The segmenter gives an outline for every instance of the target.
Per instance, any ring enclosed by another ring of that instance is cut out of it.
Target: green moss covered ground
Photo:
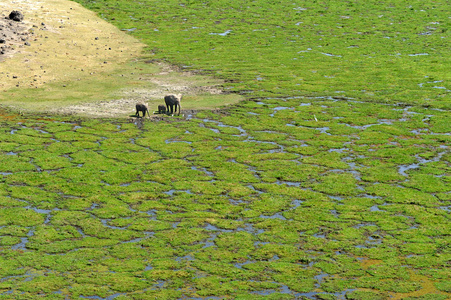
[[[384,299],[391,295],[400,297],[433,295],[445,299],[450,296],[449,247],[450,172],[449,133],[436,132],[432,120],[450,118],[446,111],[425,111],[418,108],[312,98],[262,99],[257,102],[245,102],[221,113],[202,112],[188,120],[174,120],[170,122],[145,122],[142,128],[127,120],[83,120],[3,119],[0,133],[1,151],[0,239],[2,264],[2,298],[30,298],[38,295],[56,298],[118,295],[117,299],[208,297],[251,299],[259,298],[290,299],[306,297],[361,299]]]
[[[162,121],[115,119],[33,118],[4,113],[0,119],[0,299],[75,299],[79,298],[132,299],[451,299],[450,236],[451,182],[449,70],[449,49],[446,45],[449,4],[445,1],[391,1],[278,2],[258,1],[98,1],[78,0],[122,29],[128,29],[148,45],[146,55],[230,80],[223,88],[243,94],[249,99],[219,112],[203,111],[185,118],[164,117]]]

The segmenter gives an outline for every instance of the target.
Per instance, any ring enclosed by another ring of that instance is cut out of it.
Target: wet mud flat
[[[156,122],[144,120],[138,125],[127,120],[37,119],[9,116],[2,117],[0,135],[0,257],[5,263],[0,275],[2,295],[6,297],[43,295],[58,298],[193,298],[237,298],[274,297],[280,299],[402,299],[431,296],[443,299],[449,298],[449,270],[445,267],[448,261],[450,189],[450,134],[447,127],[449,115],[447,111],[321,98],[266,98],[240,103],[225,111],[191,113],[188,119]]]

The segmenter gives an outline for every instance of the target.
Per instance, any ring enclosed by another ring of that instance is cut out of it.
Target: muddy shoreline
[[[204,109],[214,108],[208,98],[223,94],[223,81],[180,69],[175,66],[143,56],[144,44],[99,17],[93,12],[72,1],[62,0],[43,0],[39,2],[28,0],[6,0],[0,3],[0,23],[5,36],[5,54],[0,55],[0,105],[21,114],[76,116],[95,118],[120,118],[127,117],[134,113],[136,103],[148,103],[149,110],[153,111],[160,104],[164,104],[163,97],[168,94],[182,94],[193,103],[184,107],[188,109]],[[22,23],[4,19],[13,10],[21,11],[25,17]],[[217,106],[227,105],[231,102],[227,99],[219,102]],[[238,96],[232,103],[242,98]]]

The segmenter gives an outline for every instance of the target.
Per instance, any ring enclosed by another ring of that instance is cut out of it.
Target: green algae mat
[[[72,299],[81,297],[99,299],[363,299],[447,299],[451,298],[450,263],[451,156],[450,149],[451,136],[446,126],[451,120],[446,111],[318,98],[290,98],[243,102],[222,113],[203,112],[184,120],[149,122],[122,120],[21,119],[17,116],[4,116],[0,122],[0,252],[1,266],[0,299],[33,299],[38,296],[50,299]]]

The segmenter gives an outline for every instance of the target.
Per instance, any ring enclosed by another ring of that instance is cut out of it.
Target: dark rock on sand
[[[19,11],[12,11],[9,15],[9,19],[19,22],[23,21],[24,17],[22,13]]]

